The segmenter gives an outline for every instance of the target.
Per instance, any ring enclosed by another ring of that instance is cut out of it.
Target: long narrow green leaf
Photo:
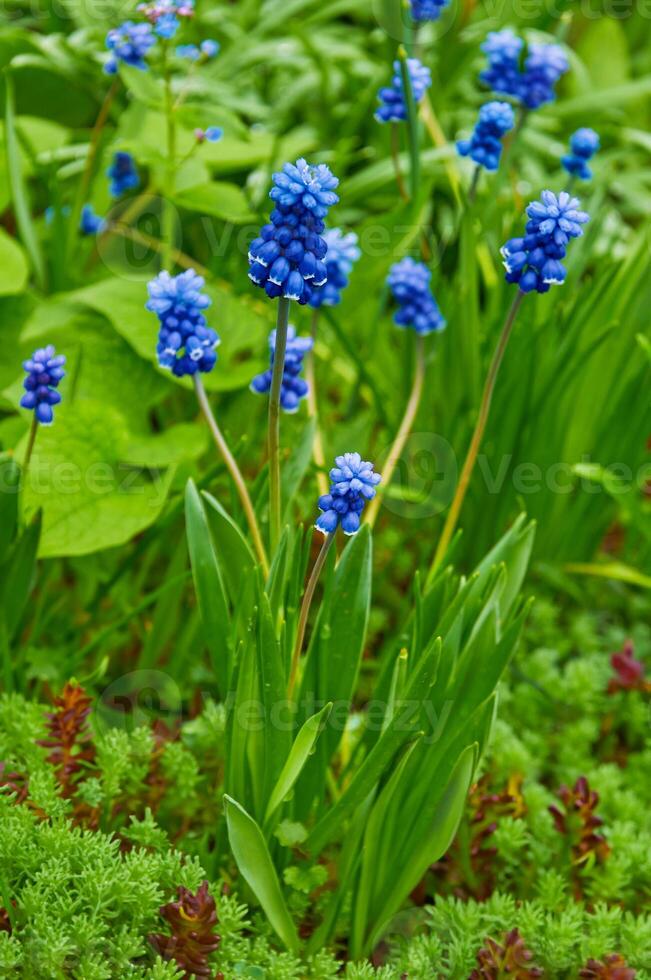
[[[21,159],[16,126],[14,87],[14,81],[10,69],[5,74],[5,137],[7,166],[14,210],[18,231],[29,256],[37,283],[40,289],[45,289],[45,264],[32,219],[31,210],[27,188],[23,176]]]
[[[186,487],[185,498],[186,530],[195,589],[205,637],[221,694],[224,698],[228,692],[232,664],[229,644],[230,628],[230,615],[223,580],[200,495],[193,481],[189,480]]]
[[[20,469],[12,456],[0,461],[0,564],[4,559],[7,551],[15,535],[18,518],[18,508],[20,476]]]
[[[327,703],[322,710],[308,719],[303,725],[296,736],[288,757],[270,796],[266,811],[264,824],[268,825],[276,810],[289,795],[302,771],[328,718],[332,707],[332,703]]]
[[[42,524],[41,512],[39,511],[14,545],[8,560],[10,566],[7,574],[3,575],[3,589],[2,600],[4,604],[8,638],[12,639],[21,621],[31,590],[36,568],[37,556]]]
[[[293,952],[297,952],[299,944],[296,929],[286,905],[272,860],[261,830],[258,825],[240,804],[225,794],[224,803],[229,839],[232,851],[240,872],[260,903],[269,921],[287,948]]]
[[[256,565],[254,556],[243,533],[221,504],[210,493],[203,491],[202,496],[208,506],[207,515],[224,578],[232,602],[235,602],[240,592],[242,581]]]

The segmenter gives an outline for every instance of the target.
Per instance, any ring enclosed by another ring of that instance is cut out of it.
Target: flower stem
[[[27,473],[33,452],[39,424],[35,412],[34,412],[30,428],[29,436],[22,467],[22,481],[24,481],[26,473]]]
[[[268,449],[270,472],[270,534],[272,553],[276,549],[280,537],[281,517],[280,442],[280,397],[286,350],[290,303],[288,299],[280,296],[278,306],[276,336],[268,415]]]
[[[327,494],[328,490],[328,482],[325,470],[325,457],[319,422],[314,363],[314,353],[313,349],[306,355],[305,366],[305,374],[308,387],[307,401],[309,418],[314,419],[315,424],[312,451],[314,462],[317,468],[317,484],[320,496]],[[319,310],[315,309],[312,316],[311,333],[312,339],[315,340],[319,318]]]
[[[303,644],[308,616],[316,586],[323,568],[330,548],[336,536],[336,532],[325,536],[320,550],[311,572],[303,598],[299,616],[297,632],[293,653],[287,691],[288,699],[291,699],[294,691]]]
[[[175,180],[176,142],[176,123],[171,74],[168,61],[167,42],[163,42],[162,60],[165,92],[165,103],[167,142],[167,150],[165,192],[163,204],[162,231],[163,250],[161,254],[161,267],[171,272],[170,265],[173,259],[174,215],[174,208],[172,202]]]
[[[484,387],[477,421],[455,493],[445,523],[428,577],[430,581],[444,558],[455,530],[458,518],[469,484],[488,419],[494,388],[501,363],[519,310],[525,295],[519,290],[508,313],[494,353]]]
[[[205,417],[216,445],[223,458],[235,485],[249,526],[255,549],[265,577],[269,574],[269,565],[254,509],[244,479],[236,461],[231,452],[211,409],[206,392],[198,372],[193,378],[195,390],[200,407]]]
[[[425,368],[425,354],[424,339],[423,335],[416,335],[416,361],[412,389],[403,418],[382,470],[382,491],[378,491],[376,495],[367,508],[365,519],[369,526],[373,528],[381,505],[384,494],[388,489],[397,464],[400,459],[407,439],[414,423],[420,403],[424,384]]]
[[[407,110],[407,120],[410,161],[410,197],[413,203],[417,201],[420,184],[419,128],[418,110],[414,97],[410,74],[408,68],[408,61],[406,49],[402,45],[398,51],[401,73],[403,92]]]
[[[468,204],[471,205],[474,203],[476,195],[481,174],[481,167],[478,163],[475,168],[468,194]]]
[[[70,253],[77,234],[81,215],[88,191],[93,172],[96,155],[101,135],[108,119],[109,112],[119,87],[119,81],[117,77],[107,91],[97,117],[91,134],[88,152],[82,174],[78,184],[67,231],[66,244],[66,253]]]

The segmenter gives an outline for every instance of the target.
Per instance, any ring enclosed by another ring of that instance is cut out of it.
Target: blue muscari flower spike
[[[151,25],[147,23],[135,23],[131,21],[126,21],[120,26],[109,31],[106,38],[106,47],[111,51],[111,56],[104,66],[104,71],[108,74],[116,74],[119,61],[144,71],[148,67],[144,59],[155,42]]]
[[[470,140],[461,140],[457,142],[458,152],[463,156],[469,156],[477,164],[491,171],[498,170],[502,149],[501,138],[515,126],[515,118],[513,110],[510,104],[503,102],[493,101],[482,106],[479,113],[479,118]]]
[[[61,402],[61,393],[56,390],[65,373],[64,368],[66,360],[65,356],[56,354],[54,346],[49,345],[44,348],[36,350],[31,357],[22,364],[27,374],[23,384],[25,391],[20,403],[21,407],[34,411],[36,418],[41,425],[50,425],[53,420],[53,406]]]
[[[542,191],[541,200],[533,202],[527,208],[528,221],[526,225],[526,235],[522,238],[511,239],[502,248],[507,283],[518,283],[520,291],[546,293],[553,284],[562,284],[566,278],[566,270],[562,263],[571,239],[579,237],[583,234],[582,225],[589,221],[588,214],[578,210],[579,201],[563,191],[557,197],[552,191]]]
[[[410,0],[411,14],[414,21],[419,22],[435,21],[439,19],[444,8],[449,5],[450,0]]]
[[[522,68],[521,63],[525,42],[508,28],[498,32],[490,32],[481,47],[488,57],[488,66],[479,77],[496,92],[510,95],[529,109],[535,109],[555,99],[554,87],[563,74],[569,70],[569,63],[562,48],[555,44],[529,44]]]
[[[201,50],[196,44],[185,44],[176,46],[175,52],[178,57],[192,61],[197,61],[201,56]]]
[[[273,186],[269,195],[275,204],[268,223],[261,230],[260,235],[251,243],[249,251],[249,278],[272,298],[281,297],[298,301],[302,306],[309,301],[313,288],[324,285],[327,280],[327,269],[323,262],[328,247],[322,236],[325,218],[331,206],[337,203],[338,197],[334,190],[339,183],[326,165],[310,165],[302,158],[296,164],[286,163],[281,172],[273,174]]]
[[[415,261],[412,257],[406,257],[391,267],[387,283],[399,307],[394,316],[394,323],[400,327],[411,327],[420,335],[441,331],[446,327],[446,323],[431,292],[430,286],[431,272],[424,263]]]
[[[287,342],[284,366],[281,385],[280,404],[284,411],[288,413],[294,413],[298,410],[300,402],[308,393],[308,384],[300,375],[305,354],[313,348],[313,338],[297,336],[294,326],[288,325]],[[253,378],[250,387],[253,392],[260,394],[268,394],[271,388],[276,341],[276,329],[269,334],[270,368],[261,374]]]
[[[318,507],[321,512],[315,523],[316,529],[327,535],[335,532],[340,524],[345,535],[354,535],[360,529],[360,516],[367,501],[375,497],[377,484],[381,481],[381,476],[373,471],[373,463],[362,460],[359,453],[347,453],[336,457],[335,466],[330,472],[331,487],[329,493],[320,497],[318,501]]]
[[[206,39],[200,43],[201,52],[204,56],[204,57],[209,59],[214,57],[220,52],[220,43],[213,39]]]
[[[342,290],[348,285],[349,276],[355,263],[361,256],[357,235],[353,232],[345,234],[338,228],[333,228],[325,231],[323,238],[327,246],[327,251],[324,259],[327,272],[327,282],[323,286],[313,289],[309,302],[310,307],[317,309],[323,305],[332,306],[339,304]]]
[[[149,298],[145,308],[158,316],[160,324],[157,348],[158,363],[161,367],[172,370],[173,374],[179,377],[209,372],[213,368],[217,358],[215,349],[219,342],[218,334],[208,326],[203,312],[212,302],[203,292],[204,280],[191,269],[173,277],[165,270],[148,283]]]
[[[569,174],[586,181],[592,179],[592,170],[587,164],[600,148],[600,139],[598,134],[590,128],[581,128],[570,137],[570,153],[562,156],[562,165]]]
[[[117,197],[129,190],[139,186],[140,181],[133,157],[128,153],[124,151],[117,151],[114,155],[111,165],[106,172],[106,176],[111,180],[109,189],[110,193],[113,197]]]
[[[87,204],[83,207],[80,219],[80,230],[83,235],[96,235],[100,233],[104,230],[106,224],[104,219],[95,213],[92,205]]]
[[[381,103],[375,113],[375,119],[382,123],[403,121],[407,119],[407,107],[404,95],[400,60],[396,60],[393,65],[394,71],[391,86],[381,88],[378,93],[378,98]],[[429,69],[421,64],[417,58],[411,58],[406,61],[414,100],[416,104],[420,103],[431,83],[431,74]]]

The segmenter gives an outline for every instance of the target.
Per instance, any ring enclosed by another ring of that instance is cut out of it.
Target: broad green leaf
[[[295,926],[287,908],[276,872],[264,838],[258,825],[239,803],[225,794],[224,803],[229,839],[232,851],[240,872],[260,903],[269,921],[287,948],[293,952],[297,952],[299,944]]]
[[[332,707],[332,703],[328,703],[322,710],[308,719],[303,725],[296,736],[288,757],[275,785],[268,802],[264,823],[268,825],[276,810],[289,795],[314,747],[321,731],[326,723]]]
[[[24,254],[21,248],[4,230],[0,228],[0,295],[6,295],[20,293],[26,286],[28,275],[28,265]]]
[[[87,400],[71,403],[63,384],[64,401],[56,410],[54,425],[39,430],[29,472],[23,501],[28,512],[43,510],[43,529],[40,552],[41,557],[86,554],[123,544],[155,521],[166,503],[172,475],[172,471],[140,470],[123,463],[122,453],[128,442],[129,435],[123,416],[112,406]]]
[[[189,187],[176,194],[175,201],[180,207],[205,214],[237,224],[243,224],[255,222],[257,216],[252,211],[242,189],[236,184],[216,181],[193,187]]]
[[[221,696],[225,698],[229,689],[231,669],[230,630],[230,615],[223,580],[201,498],[194,482],[190,479],[186,485],[185,502],[186,530],[194,583],[206,642],[209,649]]]

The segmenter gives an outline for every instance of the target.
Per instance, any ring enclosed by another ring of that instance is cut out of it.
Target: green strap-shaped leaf
[[[229,796],[224,795],[224,803],[229,839],[235,860],[240,872],[260,903],[270,923],[288,949],[293,952],[297,952],[299,944],[296,929],[286,905],[272,860],[261,830],[258,825],[242,806]]]
[[[235,602],[239,594],[243,580],[255,566],[256,562],[250,547],[241,530],[224,508],[211,494],[203,491],[202,496],[208,506],[207,517],[224,577],[224,581],[232,601]]]
[[[28,253],[39,288],[45,289],[45,266],[41,249],[33,224],[27,189],[23,178],[21,158],[16,127],[14,92],[14,81],[10,69],[5,74],[5,138],[8,173],[16,222],[20,236]]]
[[[186,530],[195,589],[206,642],[210,653],[220,692],[223,698],[227,695],[231,669],[231,654],[229,646],[230,626],[230,615],[221,572],[200,495],[193,481],[189,480],[186,487],[185,500]]]
[[[20,474],[19,468],[12,456],[0,461],[0,563],[2,562],[13,539],[17,527]]]
[[[9,565],[7,574],[3,576],[2,600],[4,605],[8,639],[12,639],[19,625],[30,594],[36,568],[37,555],[42,523],[40,510],[27,528],[14,544],[13,550],[8,559]]]
[[[265,825],[268,825],[274,813],[290,793],[311,753],[331,711],[332,703],[328,703],[324,708],[305,722],[297,734],[289,754],[269,799],[265,816]]]

